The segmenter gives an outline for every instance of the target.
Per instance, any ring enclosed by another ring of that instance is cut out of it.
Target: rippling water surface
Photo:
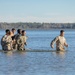
[[[75,30],[65,30],[65,37],[67,40],[68,45],[69,43],[69,48],[67,48],[65,49],[69,51],[65,52],[61,52],[59,53],[53,52],[5,52],[7,53],[3,52],[0,52],[0,75],[74,75],[75,73]],[[59,30],[38,30],[40,31],[36,30],[35,31],[33,30],[27,30],[27,34],[28,38],[27,43],[28,44],[26,48],[30,50],[55,50],[55,48],[53,49],[50,48],[50,43],[51,41],[54,37],[59,35]],[[2,29],[0,32],[0,40],[1,38],[4,34],[5,33]],[[1,45],[0,48],[1,50]]]

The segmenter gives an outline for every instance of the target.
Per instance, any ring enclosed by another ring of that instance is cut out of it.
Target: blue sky
[[[75,0],[0,0],[0,22],[42,22],[57,23],[74,23],[75,21]]]

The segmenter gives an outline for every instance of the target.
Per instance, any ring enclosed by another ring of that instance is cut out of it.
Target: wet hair
[[[60,33],[63,33],[64,31],[65,30],[61,30]]]
[[[21,30],[22,29],[18,29],[17,32],[18,33],[20,34]]]
[[[11,30],[7,29],[5,31],[7,35],[7,32],[10,36],[10,31]]]
[[[14,28],[12,28],[12,31],[16,29]]]
[[[6,34],[7,33],[11,31],[8,29],[5,30]]]
[[[22,30],[22,33],[26,32],[24,31],[26,30]]]

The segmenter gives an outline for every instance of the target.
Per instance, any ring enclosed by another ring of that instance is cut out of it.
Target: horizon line
[[[19,22],[0,22],[1,23],[75,23],[75,22],[23,22],[17,21]]]

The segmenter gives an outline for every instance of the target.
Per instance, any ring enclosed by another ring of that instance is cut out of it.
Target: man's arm
[[[54,48],[54,45],[58,39],[58,37],[55,37],[52,41],[50,45],[51,45],[51,48]]]
[[[20,37],[16,40],[17,42],[17,44],[21,45],[22,43],[21,37]]]
[[[68,47],[68,45],[66,41],[66,38],[65,41],[64,46]]]

